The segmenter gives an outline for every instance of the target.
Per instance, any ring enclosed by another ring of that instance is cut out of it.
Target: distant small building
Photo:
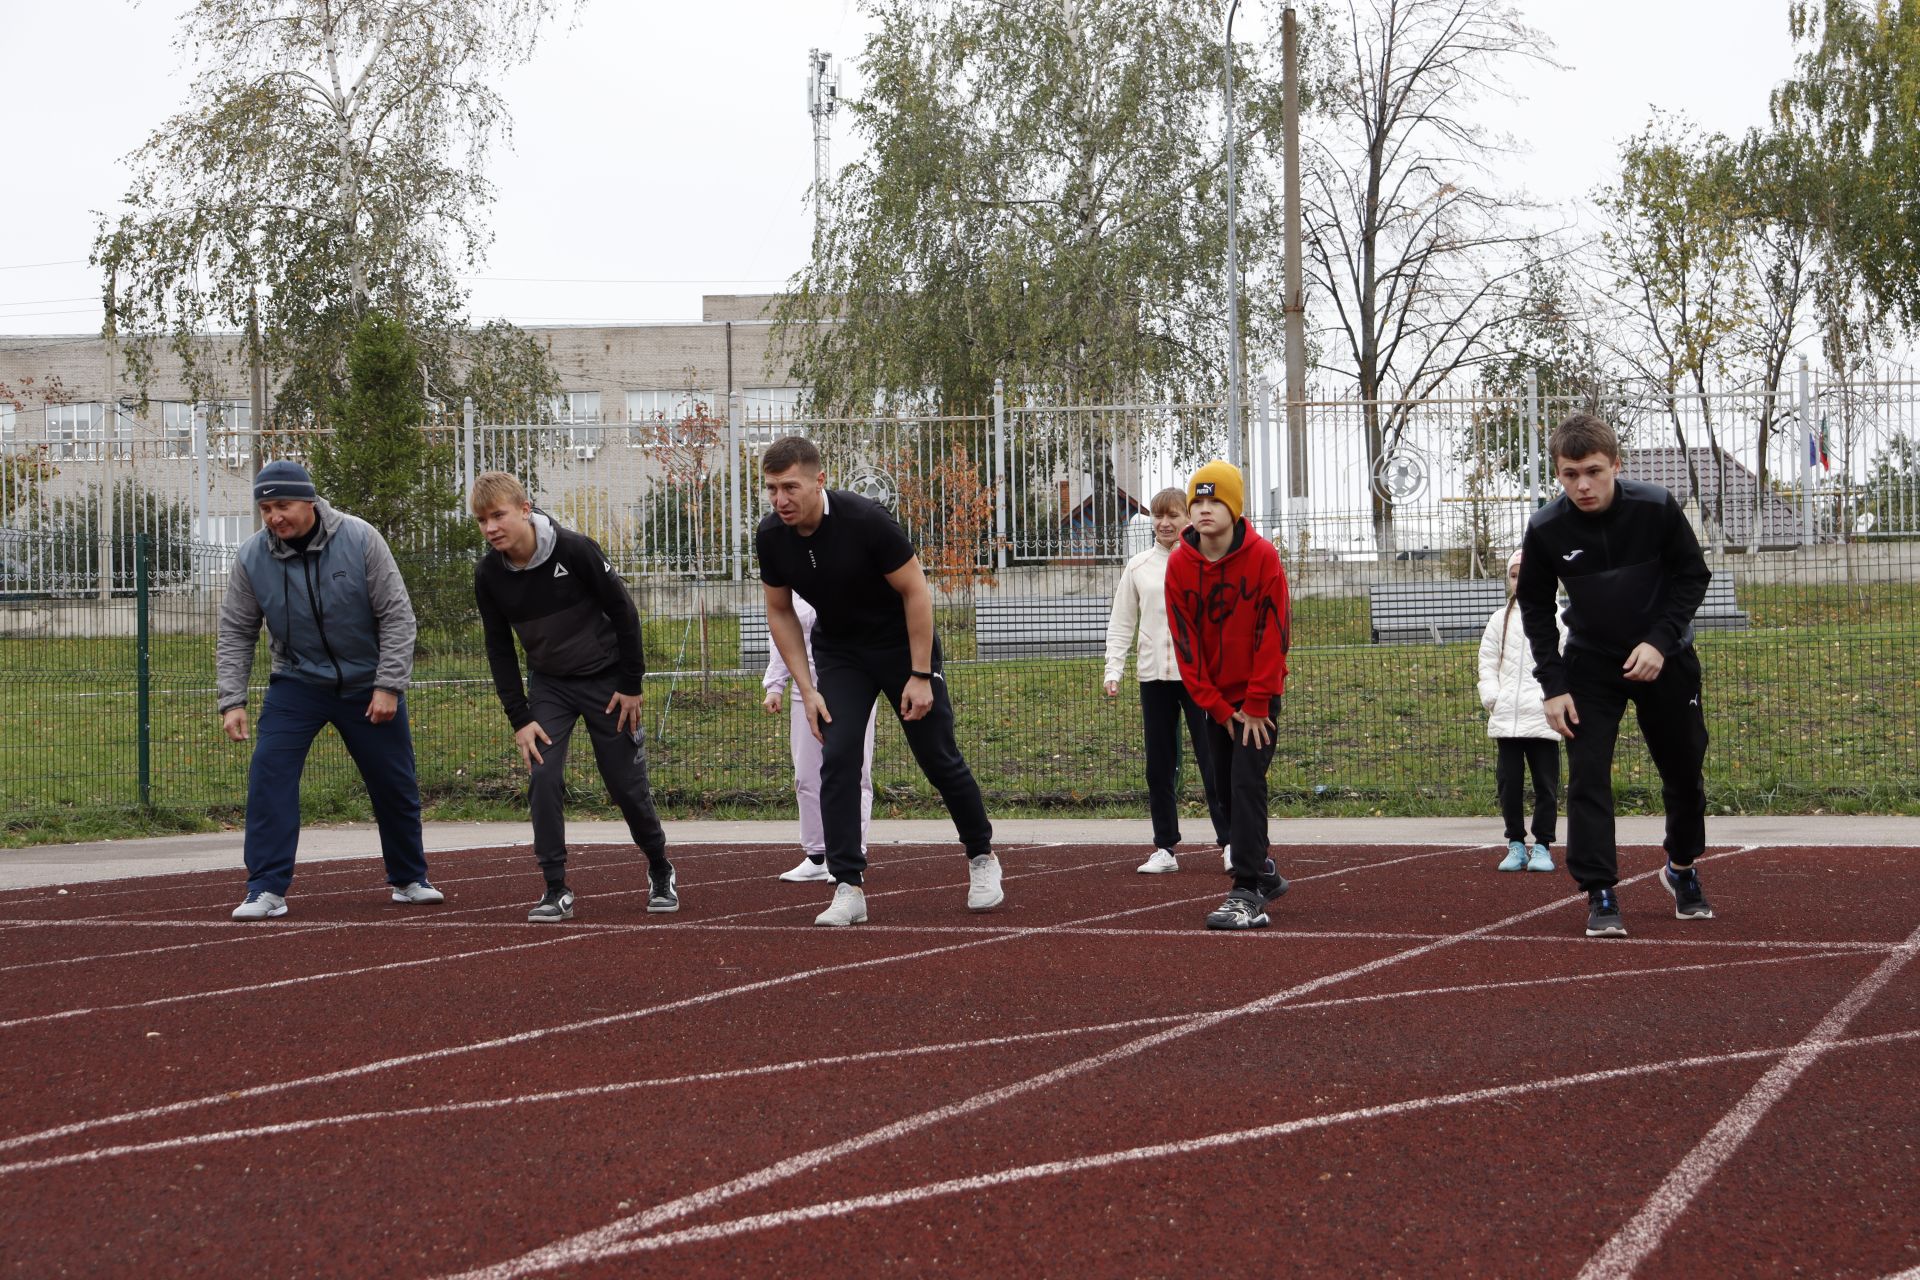
[[[1770,487],[1762,492],[1756,474],[1730,453],[1703,447],[1663,447],[1622,449],[1622,475],[1629,479],[1655,483],[1667,488],[1697,522],[1702,543],[1722,543],[1732,546],[1779,547],[1799,545],[1803,540],[1802,517],[1792,504]]]

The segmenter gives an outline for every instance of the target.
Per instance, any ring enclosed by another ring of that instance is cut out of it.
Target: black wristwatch
[[[934,672],[913,670],[909,672],[911,678],[918,678],[930,681],[934,678]]]

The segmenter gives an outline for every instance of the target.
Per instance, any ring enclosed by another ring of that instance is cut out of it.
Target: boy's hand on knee
[[[535,742],[551,746],[551,739],[537,721],[532,721],[515,732],[515,743],[520,752],[524,764],[530,771],[533,765],[545,763]]]
[[[1241,727],[1241,745],[1264,749],[1273,739],[1274,721],[1270,719],[1256,719],[1248,717],[1243,711],[1236,710],[1232,719]]]
[[[603,711],[608,714],[617,714],[616,727],[617,732],[631,734],[640,727],[643,698],[642,694],[627,694],[616,692]]]
[[[1627,680],[1639,682],[1651,682],[1657,679],[1664,666],[1664,656],[1659,649],[1650,643],[1642,642],[1632,650],[1623,666],[1623,674]]]
[[[1571,694],[1562,694],[1546,699],[1543,705],[1544,714],[1550,728],[1564,738],[1571,739],[1575,736],[1572,726],[1579,722]]]

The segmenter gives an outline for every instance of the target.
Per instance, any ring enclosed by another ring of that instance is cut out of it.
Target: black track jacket
[[[1580,511],[1564,493],[1531,517],[1523,542],[1523,557],[1516,593],[1526,633],[1538,663],[1534,671],[1547,699],[1569,692],[1555,620],[1555,579],[1564,584],[1570,601],[1565,616],[1569,646],[1621,661],[1643,641],[1670,657],[1693,642],[1692,619],[1712,579],[1697,540],[1679,504],[1662,485],[1617,478],[1615,498],[1605,511],[1591,515]]]

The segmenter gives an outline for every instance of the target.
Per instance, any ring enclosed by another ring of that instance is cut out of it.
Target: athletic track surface
[[[867,926],[815,929],[826,887],[776,883],[792,846],[680,845],[680,913],[647,915],[645,865],[625,846],[577,849],[578,919],[558,928],[523,922],[539,881],[524,847],[435,855],[443,908],[390,906],[375,858],[303,867],[282,921],[231,923],[237,874],[187,874],[0,893],[0,1264],[18,1276],[1445,1275],[1509,1276],[1920,1275],[1920,890],[1911,849],[1716,846],[1701,868],[1719,919],[1679,922],[1654,878],[1657,849],[1622,852],[1627,941],[1586,940],[1583,903],[1565,875],[1495,874],[1493,846],[1363,845],[1275,848],[1294,886],[1265,932],[1209,934],[1200,923],[1227,887],[1214,850],[1186,853],[1179,876],[1133,875],[1140,849],[1077,845],[1004,846],[1007,904],[970,915],[957,845],[876,848]]]

